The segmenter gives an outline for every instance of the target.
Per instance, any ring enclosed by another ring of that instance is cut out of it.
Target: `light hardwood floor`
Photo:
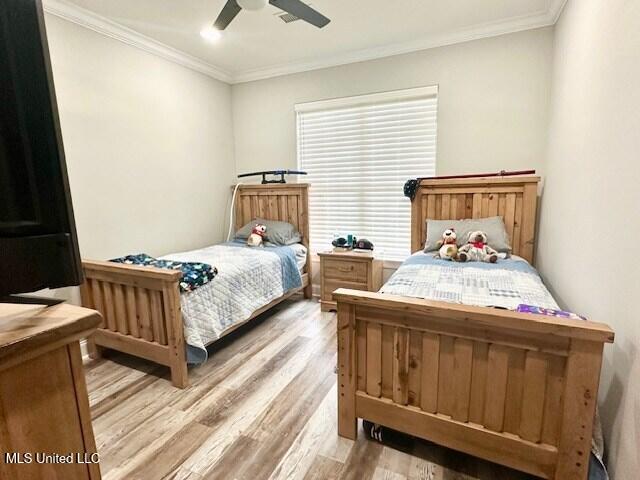
[[[395,449],[366,439],[362,430],[356,442],[338,437],[336,417],[336,321],[334,313],[322,313],[316,300],[288,300],[223,341],[211,352],[209,362],[190,371],[191,386],[183,391],[171,386],[168,368],[116,353],[85,365],[95,434],[104,479],[192,479],[357,479],[492,480],[533,478],[423,441],[408,439]]]

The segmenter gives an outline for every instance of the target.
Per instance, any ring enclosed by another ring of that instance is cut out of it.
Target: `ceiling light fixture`
[[[263,8],[268,4],[268,0],[237,0],[238,5],[244,9],[249,10],[259,10]]]
[[[222,32],[219,30],[211,26],[207,26],[200,31],[200,35],[205,39],[210,42],[215,42],[219,40],[222,36]]]

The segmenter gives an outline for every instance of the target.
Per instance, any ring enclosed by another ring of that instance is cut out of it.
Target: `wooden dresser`
[[[100,315],[92,310],[65,304],[45,308],[33,305],[0,304],[0,479],[23,480],[31,479],[74,480],[86,479],[97,480],[101,479],[96,449],[91,422],[88,398],[79,344],[79,340],[92,333],[100,322]]]
[[[382,286],[382,261],[374,257],[373,253],[345,252],[319,252],[320,262],[321,304],[321,311],[336,310],[336,303],[332,297],[332,292],[339,288],[346,288],[370,291],[376,291]]]

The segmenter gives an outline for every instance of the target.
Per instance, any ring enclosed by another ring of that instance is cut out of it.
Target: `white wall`
[[[538,264],[546,281],[564,306],[610,325],[616,332],[616,344],[607,347],[600,393],[601,412],[609,449],[609,466],[616,480],[638,479],[640,443],[640,324],[638,297],[640,259],[634,247],[640,236],[639,204],[640,200],[640,2],[619,0],[569,0],[556,29],[551,117],[546,182],[542,203]]]
[[[236,85],[232,86],[236,165],[239,173],[263,168],[292,167],[296,166],[296,148],[294,103],[437,84],[441,85],[439,95],[437,168],[439,173],[494,171],[502,169],[541,168],[546,144],[553,32],[552,28],[544,28],[403,55]]]
[[[224,210],[234,178],[233,147],[230,86],[54,16],[46,15],[46,22],[68,169],[82,257],[102,259],[143,250],[153,256],[216,243],[223,238]]]

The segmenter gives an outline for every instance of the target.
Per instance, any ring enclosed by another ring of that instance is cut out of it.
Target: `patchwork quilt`
[[[231,327],[248,319],[254,311],[266,305],[290,290],[302,286],[302,277],[297,264],[294,250],[289,247],[247,247],[245,243],[230,242],[192,251],[171,254],[161,258],[166,260],[177,259],[183,262],[201,262],[217,266],[218,275],[213,281],[195,290],[181,294],[181,303],[187,347],[187,362],[192,363],[203,363],[207,358],[206,345],[219,338]]]
[[[516,257],[501,259],[495,264],[476,262],[460,263],[434,258],[433,254],[418,252],[405,261],[393,275],[380,291],[384,293],[462,304],[503,308],[513,310],[520,304],[525,304],[555,309],[559,308],[534,268],[523,259]]]

